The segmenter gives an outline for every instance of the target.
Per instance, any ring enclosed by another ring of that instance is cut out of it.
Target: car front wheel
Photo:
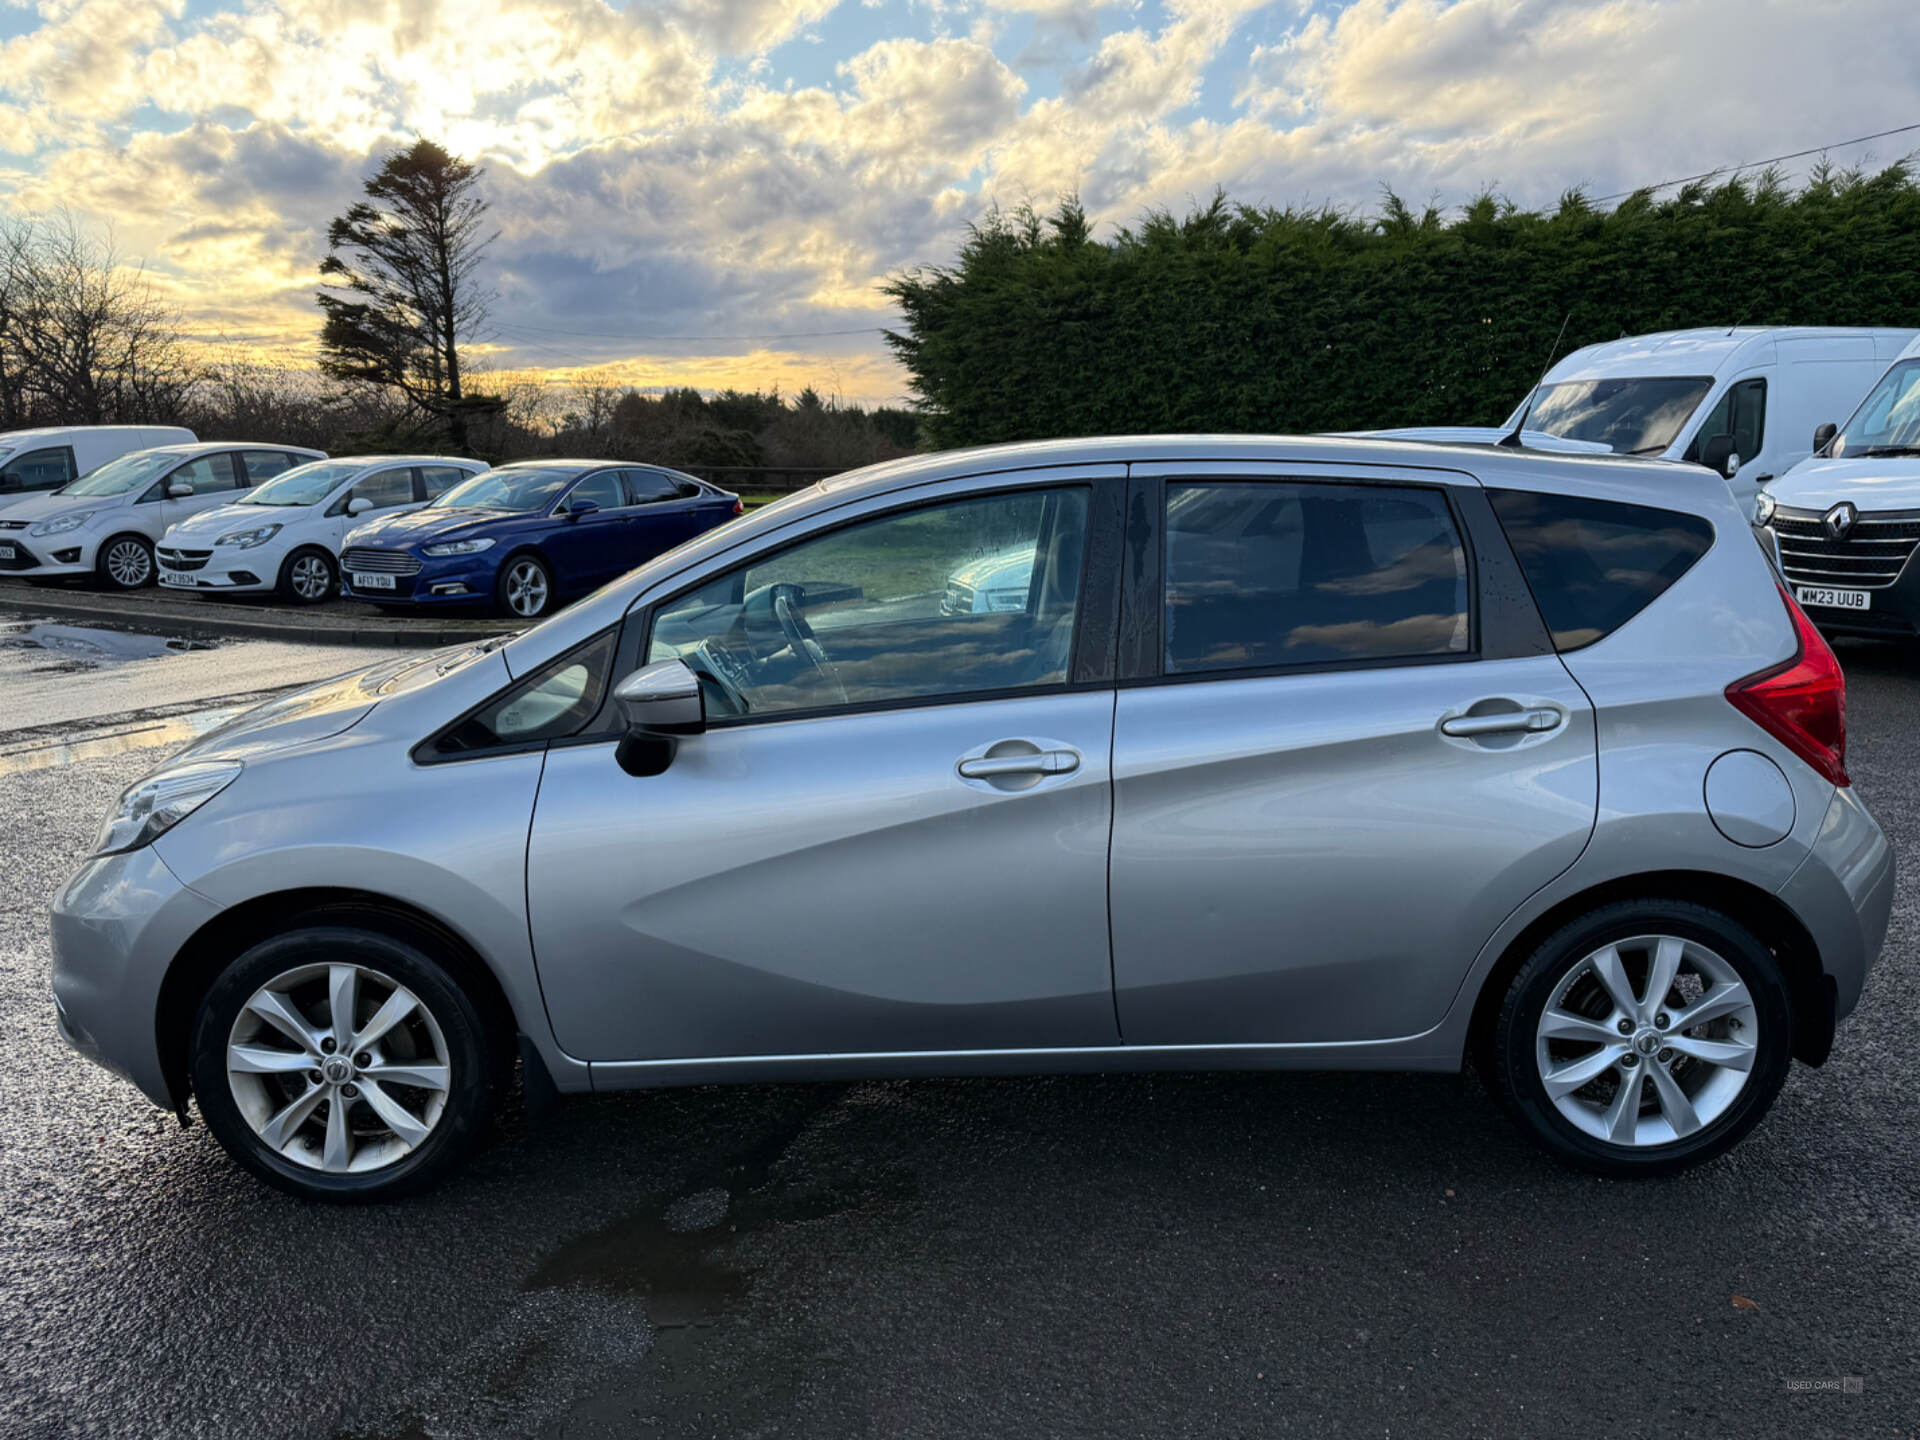
[[[1505,994],[1493,1038],[1493,1083],[1521,1124],[1562,1161],[1615,1178],[1667,1174],[1704,1162],[1726,1152],[1760,1121],[1781,1089],[1790,1062],[1791,1018],[1788,990],[1776,959],[1747,928],[1719,911],[1687,902],[1647,900],[1616,903],[1590,913],[1550,936],[1522,965]]]
[[[339,579],[332,558],[323,550],[309,548],[296,551],[284,561],[277,585],[282,598],[294,604],[309,605],[321,603],[334,597],[338,593]]]
[[[510,557],[501,572],[498,584],[497,601],[502,614],[528,620],[548,613],[553,601],[553,588],[551,574],[544,563],[530,553]]]
[[[305,1198],[339,1201],[386,1199],[426,1187],[460,1161],[487,1126],[500,1076],[500,1057],[475,1006],[450,972],[425,949],[345,917],[337,923],[309,923],[255,945],[227,966],[202,1001],[192,1037],[191,1074],[200,1109],[212,1133],[239,1162],[268,1183]]]
[[[152,545],[144,536],[130,534],[112,536],[100,547],[96,561],[96,571],[101,582],[109,588],[119,590],[139,589],[151,583],[155,576],[155,563]]]

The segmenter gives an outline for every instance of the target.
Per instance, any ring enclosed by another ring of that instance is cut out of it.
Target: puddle
[[[240,705],[193,713],[75,739],[26,744],[10,748],[0,747],[0,777],[66,765],[77,761],[127,753],[143,749],[182,746],[243,713],[252,706]]]
[[[112,664],[163,657],[184,652],[217,648],[212,641],[165,637],[99,628],[36,622],[9,634],[0,634],[0,647],[42,650],[82,664]]]

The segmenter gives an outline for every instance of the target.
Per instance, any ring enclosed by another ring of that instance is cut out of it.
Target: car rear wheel
[[[424,949],[386,933],[350,923],[314,923],[261,942],[232,962],[214,983],[199,1009],[192,1039],[191,1073],[194,1090],[209,1129],[242,1165],[275,1187],[309,1199],[349,1202],[390,1198],[429,1186],[466,1155],[489,1121],[502,1072],[499,1049],[477,1009],[451,973]]]
[[[335,596],[339,587],[339,577],[332,558],[324,551],[312,547],[294,551],[283,563],[276,587],[282,598],[295,605],[308,605],[320,603]]]
[[[532,554],[512,556],[502,570],[498,584],[497,601],[502,613],[516,618],[531,619],[545,615],[552,606],[553,590],[551,575],[545,564]]]
[[[153,582],[155,575],[155,562],[152,544],[142,535],[122,534],[111,537],[101,545],[96,558],[96,572],[102,583],[111,589],[130,590],[141,588]]]
[[[1519,969],[1506,993],[1495,1027],[1493,1054],[1494,1086],[1524,1127],[1558,1158],[1597,1173],[1624,1178],[1672,1173],[1724,1154],[1761,1120],[1779,1092],[1790,1063],[1791,1015],[1788,991],[1777,961],[1749,930],[1719,911],[1684,901],[1620,902],[1592,912],[1550,936]]]

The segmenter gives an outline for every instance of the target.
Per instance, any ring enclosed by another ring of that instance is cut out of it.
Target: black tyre
[[[153,584],[157,574],[152,543],[143,535],[127,533],[111,536],[100,545],[96,555],[96,576],[103,586],[116,590],[134,590]]]
[[[496,605],[500,614],[519,619],[533,619],[549,614],[555,603],[552,574],[545,562],[532,553],[521,553],[509,557],[500,569],[496,590]]]
[[[306,547],[291,552],[283,563],[275,586],[280,598],[290,604],[303,606],[322,603],[338,596],[340,582],[338,570],[333,558],[324,550],[314,547]]]
[[[250,948],[225,968],[201,1003],[191,1040],[190,1078],[208,1128],[240,1163],[271,1185],[304,1198],[342,1202],[381,1200],[415,1192],[437,1181],[466,1155],[488,1126],[507,1064],[502,1040],[489,1033],[478,1008],[428,946],[398,937],[354,914],[322,915]],[[345,1043],[333,1014],[344,1005],[354,1014],[351,1043]]]
[[[1614,903],[1583,916],[1547,938],[1516,972],[1498,1013],[1492,1045],[1492,1085],[1522,1126],[1559,1159],[1598,1174],[1624,1178],[1668,1174],[1705,1162],[1727,1151],[1761,1120],[1777,1096],[1789,1067],[1792,1030],[1789,992],[1776,960],[1749,930],[1720,911],[1684,901],[1645,900]]]

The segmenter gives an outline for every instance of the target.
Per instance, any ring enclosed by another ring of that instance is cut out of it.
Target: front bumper
[[[389,605],[408,605],[457,607],[491,603],[496,593],[500,548],[475,554],[440,558],[414,555],[422,566],[416,574],[393,574],[394,588],[363,588],[355,583],[353,573],[344,557],[341,565],[345,593],[353,598]]]
[[[1920,635],[1920,566],[1911,560],[1920,539],[1920,512],[1861,512],[1848,535],[1836,539],[1816,530],[1823,516],[1818,512],[1781,506],[1765,531],[1784,578],[1797,598],[1801,587],[1856,589],[1868,591],[1871,607],[1863,611],[1799,602],[1822,633],[1908,640]]]
[[[1851,787],[1836,789],[1809,854],[1778,895],[1807,928],[1819,952],[1822,968],[1832,984],[1835,1024],[1857,1006],[1868,972],[1879,956],[1886,935],[1895,888],[1895,858],[1883,832]]]
[[[219,907],[181,883],[150,845],[135,851],[88,860],[62,890],[51,909],[53,999],[59,1031],[77,1051],[130,1081],[157,1104],[170,1109],[177,1105],[162,1064],[157,1024],[161,984],[172,961],[196,931],[219,912]]]
[[[163,545],[156,550],[158,582],[162,588],[170,590],[239,593],[272,589],[279,570],[279,554],[267,554],[263,547],[250,551],[231,550],[226,555],[216,550]]]
[[[86,532],[70,532],[44,537],[33,537],[24,530],[0,529],[0,576],[41,577],[92,573],[99,537]],[[10,547],[14,553],[10,556],[3,552]]]

